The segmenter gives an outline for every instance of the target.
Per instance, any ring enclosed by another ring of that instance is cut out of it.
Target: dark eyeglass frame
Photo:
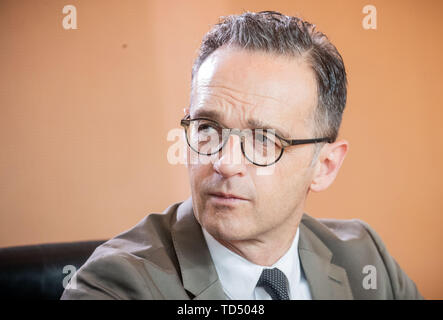
[[[190,119],[190,115],[188,114],[181,120],[180,124],[184,129],[187,142],[188,146],[194,151],[202,155],[212,155],[217,153],[221,151],[229,139],[231,134],[236,134],[242,137],[241,133],[237,131],[238,129],[229,128],[212,119],[204,117],[199,117],[194,119]],[[187,131],[192,121],[196,121],[197,120],[204,120],[209,121],[215,124],[219,127],[223,129],[230,130],[225,140],[217,151],[208,154],[206,153],[202,153],[192,147],[188,139]],[[322,138],[304,139],[287,139],[280,136],[276,133],[272,133],[281,141],[281,145],[282,145],[280,154],[274,162],[265,165],[256,163],[249,159],[245,152],[244,147],[244,142],[243,137],[241,140],[241,148],[242,152],[246,159],[255,165],[264,167],[269,166],[277,162],[282,156],[284,152],[285,148],[292,146],[299,145],[317,143],[323,142],[332,143],[334,139],[327,137]],[[257,129],[251,129],[253,131]]]

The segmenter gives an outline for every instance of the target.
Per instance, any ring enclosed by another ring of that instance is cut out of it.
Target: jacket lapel
[[[192,198],[190,197],[178,207],[176,215],[176,221],[172,228],[172,237],[180,267],[182,278],[184,288],[195,296],[193,299],[210,300],[217,300],[226,299],[208,248],[199,224],[195,219],[192,207]]]
[[[302,267],[310,287],[311,293],[313,299],[353,299],[353,296],[345,269],[332,263],[331,264],[332,253],[320,239],[307,227],[303,218],[300,224],[299,254]]]

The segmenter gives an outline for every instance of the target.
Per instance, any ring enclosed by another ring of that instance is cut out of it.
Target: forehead
[[[191,116],[204,110],[216,110],[227,121],[238,121],[242,125],[251,124],[251,118],[264,122],[278,124],[289,132],[293,131],[291,128],[305,125],[317,103],[316,83],[314,73],[306,61],[300,57],[286,57],[263,52],[249,51],[236,48],[223,47],[217,50],[203,62],[193,81],[193,89],[191,95]]]

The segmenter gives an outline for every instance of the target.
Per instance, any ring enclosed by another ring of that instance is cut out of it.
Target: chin
[[[250,238],[251,223],[243,220],[236,216],[231,214],[227,215],[223,213],[216,212],[218,213],[210,213],[203,217],[201,224],[211,235],[219,240],[232,241],[244,240]]]

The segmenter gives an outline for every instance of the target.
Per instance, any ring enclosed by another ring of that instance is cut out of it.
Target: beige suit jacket
[[[134,227],[99,246],[87,261],[76,273],[62,295],[63,299],[226,299],[225,295],[200,227],[193,214],[192,199],[188,197],[186,201],[176,203],[167,208],[162,214],[150,214]],[[365,222],[358,220],[319,220],[304,214],[300,224],[299,252],[301,264],[308,282],[313,299],[423,299],[415,285],[387,251],[379,236]],[[365,266],[370,269],[370,273],[364,273]],[[372,276],[372,281],[368,281],[367,276]]]

